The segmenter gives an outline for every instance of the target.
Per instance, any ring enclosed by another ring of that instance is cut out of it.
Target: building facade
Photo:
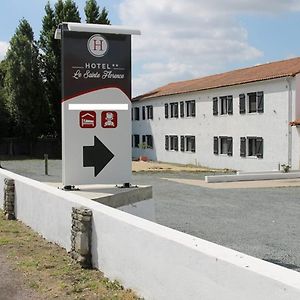
[[[292,169],[300,169],[300,132],[297,126],[290,126],[290,122],[300,117],[300,58],[296,58],[210,76],[194,80],[172,83],[146,94],[133,99],[132,112],[132,154],[135,159],[142,155],[156,161],[198,165],[214,168],[224,168],[247,171],[264,170],[275,170],[282,164],[291,165]]]

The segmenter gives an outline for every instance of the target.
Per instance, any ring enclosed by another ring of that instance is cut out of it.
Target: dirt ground
[[[15,270],[11,263],[8,261],[6,251],[1,247],[0,258],[0,300],[37,300],[44,299],[33,290],[26,287],[25,283],[26,279],[23,274]]]
[[[190,165],[171,164],[149,161],[133,161],[132,164],[132,171],[135,172],[140,172],[147,171],[152,172],[150,171],[157,172],[167,172],[165,171],[174,172],[216,172],[220,173],[221,172],[226,172],[230,170],[226,169],[210,169],[205,167]]]

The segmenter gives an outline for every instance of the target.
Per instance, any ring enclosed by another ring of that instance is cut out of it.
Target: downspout
[[[291,81],[292,77],[287,77],[286,80],[288,84],[288,122],[292,120],[292,92]],[[288,125],[288,165],[292,166],[292,127]]]

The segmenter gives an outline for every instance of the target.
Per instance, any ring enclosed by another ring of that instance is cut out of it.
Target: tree
[[[46,89],[46,97],[50,103],[52,122],[52,131],[53,135],[61,135],[61,49],[59,41],[54,39],[54,33],[59,24],[63,22],[80,22],[80,17],[78,9],[74,1],[70,0],[62,1],[64,0],[57,0],[53,10],[49,2],[45,5],[45,15],[42,22],[42,30],[40,36],[40,47],[42,51],[42,63],[43,77]]]
[[[43,84],[40,72],[40,68],[39,53],[30,24],[23,18],[19,24],[14,35],[10,41],[10,46],[6,58],[6,70],[4,82],[4,88],[9,111],[15,123],[15,133],[20,136],[29,138],[33,138],[45,133],[48,120],[48,106],[44,96]]]
[[[88,23],[101,24],[105,24],[110,25],[110,21],[108,18],[108,12],[105,7],[101,10],[101,14],[100,11],[100,9],[96,1],[97,0],[87,0],[84,9],[86,17],[86,22]]]
[[[0,63],[0,136],[1,138],[6,136],[10,136],[11,128],[10,123],[11,125],[9,114],[7,108],[7,100],[4,88],[4,81],[6,73],[6,60],[2,60]]]

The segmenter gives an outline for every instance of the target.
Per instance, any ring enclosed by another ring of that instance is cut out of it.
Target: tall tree
[[[34,39],[32,28],[26,20],[22,19],[19,24],[14,35],[11,40],[9,49],[6,58],[6,71],[4,83],[4,87],[7,98],[9,111],[15,122],[15,133],[24,137],[33,138],[45,133],[46,125],[48,122],[48,106],[45,100],[42,80],[40,72],[39,53],[37,45]]]
[[[58,0],[55,5],[53,10],[49,2],[45,5],[45,15],[42,22],[42,30],[40,36],[40,47],[42,51],[43,74],[46,90],[46,96],[51,106],[51,113],[53,125],[53,134],[60,136],[61,132],[61,54],[60,42],[54,39],[54,33],[59,24],[63,22],[80,22],[80,17],[78,9],[74,1],[72,0]]]
[[[101,10],[101,12],[96,0],[87,0],[84,9],[86,17],[86,22],[88,23],[101,24],[105,24],[110,25],[110,21],[108,18],[108,12],[105,7]]]
[[[7,99],[4,88],[4,81],[6,73],[6,60],[2,60],[0,63],[0,138],[7,136],[10,136],[11,132],[11,128],[12,128],[9,115],[7,108]]]

